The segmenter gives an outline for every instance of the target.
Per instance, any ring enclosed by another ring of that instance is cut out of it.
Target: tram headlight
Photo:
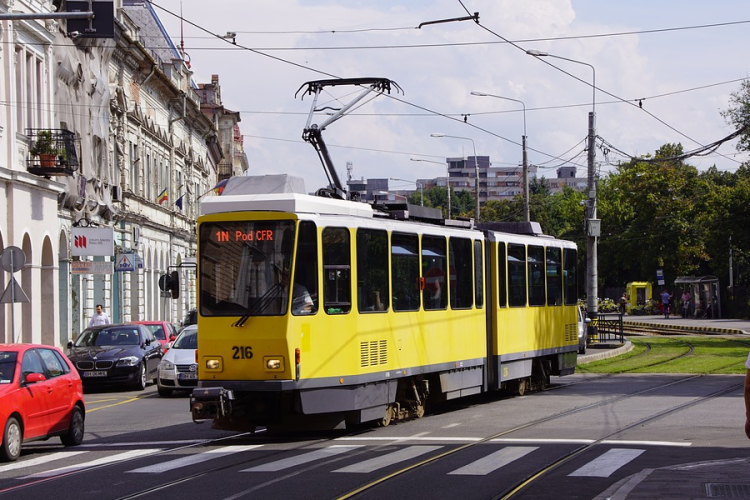
[[[267,371],[284,371],[284,361],[283,357],[275,356],[277,357],[264,357],[264,363]]]
[[[222,358],[206,358],[205,361],[205,367],[207,370],[214,371],[221,371],[222,366],[221,359]]]

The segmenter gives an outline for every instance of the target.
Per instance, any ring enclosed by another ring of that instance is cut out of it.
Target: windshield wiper
[[[246,313],[234,323],[231,325],[234,327],[242,327],[250,317],[250,316],[258,314],[264,311],[280,294],[283,290],[283,284],[277,283],[270,287],[268,291],[251,307],[247,309]]]

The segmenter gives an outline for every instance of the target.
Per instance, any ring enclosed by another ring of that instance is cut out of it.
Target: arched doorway
[[[54,254],[51,241],[49,236],[45,236],[42,246],[42,254],[40,280],[41,304],[41,343],[48,345],[55,345],[55,295],[56,289],[54,275]]]

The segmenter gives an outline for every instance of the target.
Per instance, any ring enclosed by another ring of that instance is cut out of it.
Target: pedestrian
[[[693,298],[687,290],[682,290],[682,318],[686,318],[690,316],[690,300]]]
[[[103,307],[101,304],[97,304],[95,314],[91,318],[88,325],[89,327],[102,325],[106,325],[111,324],[110,318],[107,313],[103,312]]]
[[[670,311],[671,294],[665,289],[661,295],[663,310],[665,319],[669,319]]]
[[[750,353],[746,362],[746,376],[744,384],[744,397],[746,413],[745,432],[749,440],[750,438]]]

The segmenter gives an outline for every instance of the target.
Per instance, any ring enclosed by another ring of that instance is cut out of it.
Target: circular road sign
[[[26,257],[23,251],[19,247],[11,246],[5,249],[0,255],[0,265],[6,272],[14,273],[22,269],[25,265],[26,261]]]

